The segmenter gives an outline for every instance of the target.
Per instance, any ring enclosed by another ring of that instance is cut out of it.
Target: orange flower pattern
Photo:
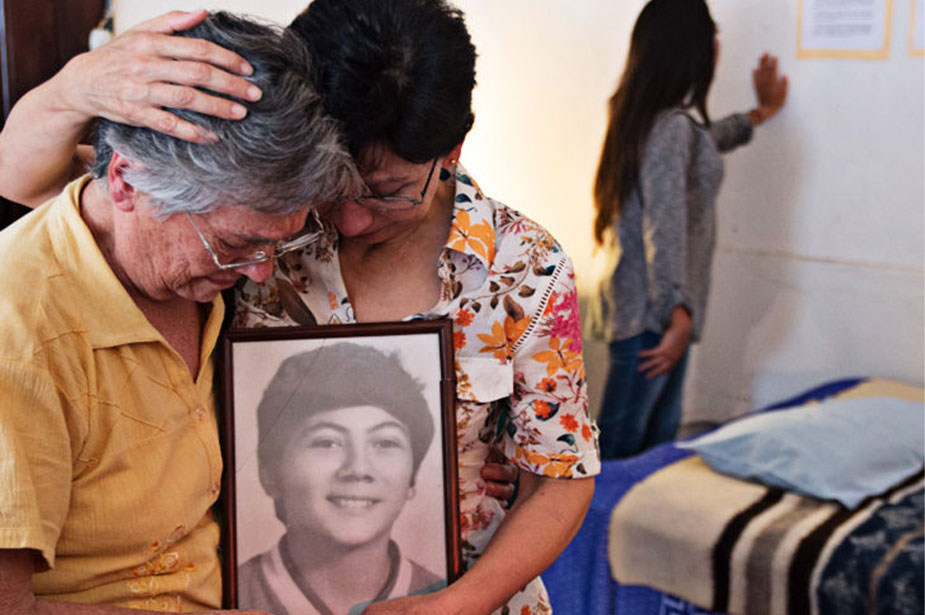
[[[469,248],[485,260],[490,261],[494,260],[495,243],[494,245],[495,234],[494,230],[487,220],[476,223],[472,222],[468,210],[457,210],[447,243],[449,248],[461,251]]]
[[[451,229],[436,269],[442,283],[440,300],[430,311],[409,318],[449,318],[453,320],[457,379],[457,429],[461,527],[464,554],[470,566],[482,552],[506,513],[499,502],[484,494],[484,483],[479,474],[490,449],[495,448],[522,470],[559,479],[592,476],[600,471],[596,427],[588,415],[585,377],[574,275],[570,260],[549,232],[519,213],[484,196],[460,164],[454,175],[442,170],[441,181],[455,183],[455,209]],[[273,278],[261,286],[248,281],[238,291],[235,326],[252,327],[304,324],[306,312],[318,325],[356,322],[340,273],[336,232],[330,224],[322,222],[326,231],[316,243],[281,257]],[[537,578],[514,596],[502,611],[509,613],[547,615],[552,611],[541,581]],[[292,308],[292,293],[279,291],[284,286],[295,291],[302,305]]]
[[[464,308],[464,309],[459,310],[454,320],[456,324],[460,327],[466,327],[473,323],[474,318],[474,314],[469,310]]]

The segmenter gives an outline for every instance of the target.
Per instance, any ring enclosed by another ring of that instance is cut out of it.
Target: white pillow
[[[925,461],[925,404],[888,397],[869,397],[861,399],[832,399],[783,410],[758,413],[732,422],[714,431],[691,440],[676,443],[678,447],[695,451],[716,471],[745,479],[750,479],[824,499],[834,499],[853,509],[867,496],[881,493],[897,483],[921,470]]]

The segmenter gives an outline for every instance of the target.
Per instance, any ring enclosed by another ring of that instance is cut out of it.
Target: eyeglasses
[[[433,177],[437,162],[437,158],[435,158],[428,174],[426,183],[421,191],[419,198],[406,197],[400,196],[380,196],[366,195],[362,196],[341,198],[339,202],[349,201],[354,202],[366,208],[382,212],[404,211],[412,209],[423,203],[426,194]]]
[[[269,240],[260,244],[255,244],[248,248],[233,250],[237,252],[251,251],[238,260],[226,263],[222,263],[216,250],[209,243],[195,222],[191,214],[186,212],[187,217],[216,266],[221,270],[233,270],[263,263],[287,253],[306,246],[323,234],[323,230],[311,230],[291,239],[276,241]],[[270,245],[268,250],[260,247],[260,245]]]

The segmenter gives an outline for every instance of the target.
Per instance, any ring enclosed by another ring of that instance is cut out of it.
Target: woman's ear
[[[461,153],[463,143],[462,141],[456,145],[445,158],[443,163],[443,167],[448,168],[452,168],[458,163]]]
[[[129,212],[133,210],[137,199],[140,194],[124,177],[126,171],[137,164],[114,150],[107,168],[107,181],[109,189],[109,195],[115,207],[124,212]]]

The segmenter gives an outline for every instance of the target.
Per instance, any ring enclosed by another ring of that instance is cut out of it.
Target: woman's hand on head
[[[167,107],[181,108],[229,119],[243,118],[247,110],[239,103],[210,95],[195,88],[200,87],[246,100],[258,100],[261,91],[240,76],[250,74],[253,68],[239,55],[205,40],[172,36],[176,32],[194,27],[206,18],[207,11],[188,12],[174,11],[141,23],[101,47],[73,58],[64,69],[68,85],[62,91],[72,109],[91,117],[100,116],[122,123],[148,127],[188,141],[207,142],[215,136],[163,109]]]
[[[749,113],[756,125],[768,119],[777,113],[785,104],[788,88],[787,76],[778,74],[778,58],[765,52],[760,58],[757,66],[752,72],[754,90],[757,98],[758,107]]]

